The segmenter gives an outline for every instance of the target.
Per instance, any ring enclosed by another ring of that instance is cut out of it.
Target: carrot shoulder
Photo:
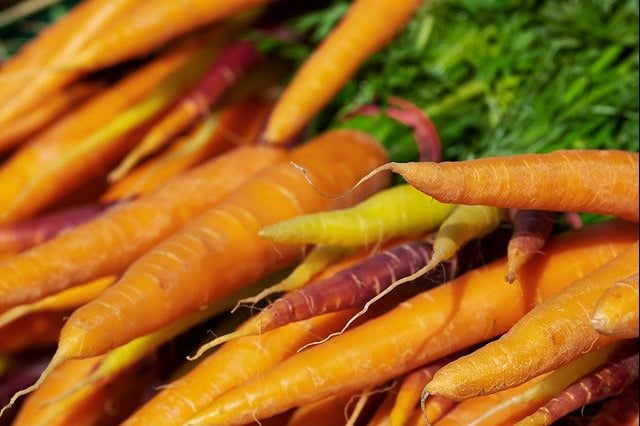
[[[303,351],[256,379],[234,388],[219,397],[188,424],[239,424],[270,416],[294,406],[320,399],[330,394],[363,388],[380,383],[459,350],[505,332],[540,299],[545,299],[579,277],[615,256],[633,243],[637,237],[637,227],[618,223],[606,224],[589,227],[558,237],[548,245],[546,256],[538,256],[526,265],[526,280],[506,286],[503,279],[506,261],[502,260],[472,271],[444,285],[416,296],[383,315],[324,343]]]
[[[364,61],[372,54],[385,46],[410,18],[416,7],[420,4],[420,0],[405,0],[397,2],[390,2],[386,0],[361,0],[353,3],[346,16],[301,67],[276,106],[265,131],[264,137],[269,142],[279,144],[288,142],[342,87],[353,75]]]
[[[402,175],[409,183],[421,191],[442,202],[458,204],[476,204],[510,208],[585,212],[612,215],[638,223],[638,188],[639,168],[638,153],[614,150],[565,150],[544,154],[526,154],[510,156],[485,158],[455,162],[429,163],[392,163],[384,167]]]
[[[284,152],[264,147],[242,147],[215,159],[182,176],[177,177],[144,197],[117,205],[106,211],[97,219],[81,225],[19,255],[12,257],[0,265],[0,309],[31,302],[69,287],[103,276],[121,272],[132,262],[155,244],[184,224],[187,220],[218,202],[251,176],[263,168],[283,158]]]

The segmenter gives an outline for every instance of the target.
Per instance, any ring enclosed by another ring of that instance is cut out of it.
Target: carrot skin
[[[34,301],[67,288],[102,276],[120,273],[133,261],[192,217],[215,204],[252,175],[268,165],[282,159],[285,154],[281,151],[264,147],[243,147],[219,157],[183,176],[177,177],[146,196],[111,208],[95,220],[79,226],[0,264],[0,310]]]
[[[612,285],[603,295],[598,302],[591,317],[591,322],[594,328],[603,334],[617,338],[629,338],[638,337],[639,331],[638,318],[639,302],[638,279],[638,272],[630,277]]]
[[[346,198],[330,199],[321,194],[306,181],[305,176],[289,162],[283,161],[268,168],[239,188],[224,202],[203,213],[132,264],[118,283],[108,289],[99,298],[75,311],[66,323],[61,335],[59,351],[73,357],[83,357],[101,353],[155,330],[184,315],[236,291],[268,273],[283,267],[299,258],[302,247],[277,245],[261,238],[256,233],[265,226],[298,214],[345,206],[357,202],[389,183],[387,174]],[[345,191],[370,168],[386,161],[386,154],[377,141],[363,132],[340,130],[326,133],[292,151],[288,158],[294,163],[303,165],[321,187],[333,191]],[[156,309],[163,309],[163,316],[155,315]],[[104,333],[97,330],[105,327],[111,332]],[[114,332],[117,322],[123,324]]]
[[[516,279],[516,275],[519,270],[532,256],[541,251],[543,247],[550,235],[553,227],[554,214],[552,212],[537,210],[530,210],[510,209],[508,214],[509,218],[513,224],[513,235],[508,246],[508,265],[506,279],[507,282],[511,283]]]
[[[235,388],[222,395],[190,421],[189,425],[241,424],[265,417],[337,392],[359,389],[385,381],[454,352],[505,332],[540,300],[545,299],[579,277],[617,255],[637,240],[637,228],[623,223],[604,223],[556,237],[548,246],[546,255],[534,258],[525,267],[524,280],[506,286],[503,279],[506,260],[501,260],[484,267],[475,269],[453,281],[423,293],[401,304],[395,309],[333,339],[299,353],[260,377]]]
[[[591,326],[590,315],[598,300],[613,280],[626,277],[638,270],[638,241],[618,256],[537,306],[516,323],[510,330],[499,339],[486,345],[469,355],[462,357],[441,368],[425,389],[430,394],[437,394],[460,400],[475,396],[493,393],[521,384],[534,377],[562,366],[584,353],[594,351],[612,342],[612,338],[600,334]],[[491,371],[491,375],[483,374],[484,371]]]
[[[617,216],[623,219],[637,223],[639,214],[639,201],[638,190],[639,168],[638,153],[615,150],[566,150],[543,154],[527,154],[452,162],[430,163],[392,163],[387,167],[401,175],[414,187],[444,203],[487,205],[506,208],[586,212]]]

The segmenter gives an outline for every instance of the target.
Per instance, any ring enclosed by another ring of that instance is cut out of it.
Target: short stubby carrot
[[[324,41],[304,63],[286,89],[277,105],[267,125],[264,135],[266,141],[277,144],[287,143],[346,83],[368,57],[389,43],[395,34],[401,30],[421,1],[417,0],[405,0],[397,2],[391,2],[384,0],[366,0],[353,2],[345,17]]]
[[[362,132],[347,130],[338,130],[325,133],[294,150],[288,156],[289,161],[284,161],[267,168],[236,190],[229,198],[190,221],[187,225],[133,263],[118,282],[95,300],[76,310],[67,322],[61,334],[58,357],[82,357],[101,353],[155,330],[182,316],[244,287],[257,279],[298,259],[303,248],[295,245],[277,245],[258,236],[257,231],[265,226],[295,215],[353,204],[388,184],[388,175],[382,175],[361,190],[351,193],[349,197],[333,199],[325,197],[306,182],[306,176],[290,163],[302,164],[321,190],[344,191],[366,172],[367,168],[384,162],[388,156],[377,140]],[[157,315],[157,309],[162,309],[163,315]]]
[[[636,241],[638,232],[635,226],[618,222],[594,225],[556,237],[547,247],[545,256],[535,257],[525,267],[524,279],[509,286],[503,280],[506,260],[500,260],[484,267],[475,269],[455,280],[410,299],[387,313],[324,343],[308,349],[281,363],[258,378],[238,386],[222,395],[187,424],[228,425],[254,421],[337,392],[359,389],[385,381],[459,350],[503,333],[539,301],[546,298],[623,251]]]
[[[509,156],[484,158],[454,162],[391,163],[380,168],[398,173],[414,187],[444,203],[486,205],[507,208],[578,212],[589,212],[615,216],[637,223],[639,214],[639,168],[638,153],[615,150],[562,150],[544,154],[525,154]]]
[[[267,147],[242,147],[214,159],[184,175],[178,176],[147,195],[126,203],[118,204],[106,211],[97,219],[81,225],[42,244],[9,259],[0,265],[0,310],[37,300],[43,297],[102,276],[120,273],[133,261],[192,217],[218,202],[261,169],[283,158],[285,152]]]
[[[425,388],[427,392],[458,399],[493,393],[521,384],[532,378],[562,366],[584,353],[596,350],[612,342],[612,338],[600,334],[591,326],[591,313],[597,302],[609,285],[638,271],[638,241],[621,254],[538,305],[517,322],[507,333],[472,353],[448,364],[438,371],[431,382]]]

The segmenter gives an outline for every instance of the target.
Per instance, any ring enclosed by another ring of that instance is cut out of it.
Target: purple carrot
[[[509,209],[507,215],[513,226],[513,235],[508,246],[508,262],[507,271],[505,279],[508,283],[513,283],[520,268],[524,264],[535,254],[541,251],[552,231],[554,218],[554,213],[549,211]]]
[[[94,218],[112,204],[104,203],[94,203],[77,207],[73,207],[45,214],[16,223],[0,226],[0,253],[17,253],[32,247],[47,240],[52,238],[62,232]]]
[[[614,352],[605,363],[589,374],[576,381],[540,408],[529,417],[531,422],[526,424],[548,425],[567,414],[585,405],[597,402],[605,398],[618,394],[638,378],[639,367],[638,342],[634,340],[625,344]]]

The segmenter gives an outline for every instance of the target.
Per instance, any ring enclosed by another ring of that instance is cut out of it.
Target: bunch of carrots
[[[579,106],[549,119],[548,134],[522,133],[552,142],[538,147],[504,146],[505,155],[478,154],[482,126],[508,129],[508,109],[526,102],[516,96],[517,79],[545,80],[541,75],[519,75],[470,71],[478,63],[451,45],[432,68],[423,64],[422,49],[442,52],[439,16],[486,15],[481,8],[418,1],[366,0],[300,4],[289,0],[192,1],[186,9],[181,1],[82,0],[11,55],[0,70],[0,424],[29,425],[315,425],[545,425],[574,416],[591,425],[638,425],[638,278],[639,162],[637,144],[616,146],[615,138],[637,123],[637,96],[634,113],[598,103],[620,82],[637,75],[637,37],[610,46],[574,88],[551,80],[549,87],[565,87],[564,101],[589,88]],[[378,92],[374,89],[386,56],[390,65],[417,58],[413,75],[440,81],[437,97],[406,94],[403,82],[385,80]],[[470,104],[485,97],[487,122],[464,120]],[[612,23],[627,22],[628,4],[590,10],[608,14]],[[591,114],[608,125],[581,128]],[[602,70],[615,71],[616,81],[602,81]],[[503,23],[528,25],[516,15]],[[457,128],[467,140],[452,137]],[[451,38],[461,37],[452,23]],[[560,133],[568,145],[557,147]],[[499,85],[487,75],[500,75]]]

